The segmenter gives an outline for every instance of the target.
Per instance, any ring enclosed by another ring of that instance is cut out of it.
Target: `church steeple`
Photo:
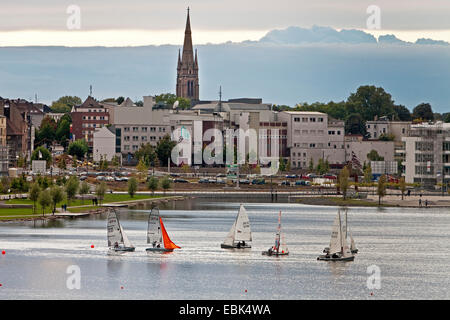
[[[190,21],[190,10],[188,6],[187,12],[187,16],[185,33],[182,53],[180,61],[180,53],[179,51],[177,70],[177,89],[176,87],[177,96],[180,97],[188,98],[191,100],[199,100],[199,90],[198,71],[198,67],[197,50],[194,56],[192,41],[192,37]]]

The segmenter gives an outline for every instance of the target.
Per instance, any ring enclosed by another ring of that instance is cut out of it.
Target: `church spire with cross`
[[[192,35],[190,21],[190,10],[188,6],[184,42],[180,60],[180,51],[178,55],[177,74],[176,95],[179,97],[187,98],[193,101],[199,101],[199,90],[198,67],[197,49],[194,53],[192,42]]]

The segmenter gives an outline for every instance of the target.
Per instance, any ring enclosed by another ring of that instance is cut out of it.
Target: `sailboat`
[[[162,220],[159,214],[159,208],[153,208],[150,213],[148,221],[147,239],[147,243],[152,244],[152,247],[146,249],[146,251],[163,252],[170,252],[177,248],[181,248],[174,244],[169,237],[165,228]]]
[[[289,253],[285,240],[284,235],[281,231],[281,212],[280,210],[278,217],[278,225],[277,232],[275,238],[275,245],[267,250],[262,252],[263,255],[274,256],[288,255]]]
[[[350,250],[352,254],[354,254],[358,253],[358,248],[357,250],[356,245],[351,233],[349,226],[348,228],[347,214],[347,210],[345,210],[345,217],[342,228],[345,240],[347,241],[348,238],[350,238]],[[323,252],[325,253],[329,253],[329,247],[326,247]]]
[[[108,219],[107,226],[107,233],[108,245],[110,250],[119,251],[117,252],[135,251],[135,247],[131,243],[124,231],[119,221],[116,211],[113,209],[109,211],[107,219]]]
[[[341,221],[340,210],[339,210],[335,219],[333,225],[330,243],[329,249],[327,248],[324,250],[325,254],[318,257],[317,260],[332,261],[354,261],[354,256],[351,252],[349,246],[348,248],[347,240],[345,236],[346,230],[345,232]]]
[[[252,241],[252,238],[249,219],[246,211],[243,205],[241,204],[238,214],[226,238],[222,244],[221,243],[221,248],[232,249],[234,248],[239,249],[251,248],[250,242]]]

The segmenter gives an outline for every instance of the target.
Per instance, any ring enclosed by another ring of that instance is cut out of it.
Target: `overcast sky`
[[[198,43],[251,40],[257,40],[269,30],[285,28],[289,26],[309,27],[313,25],[330,26],[338,29],[349,28],[367,30],[367,20],[370,15],[366,11],[371,4],[380,7],[381,30],[371,30],[374,34],[393,33],[406,40],[427,36],[431,38],[450,41],[450,0],[313,0],[190,0],[58,0],[1,0],[0,9],[0,46],[36,44],[101,45],[108,41],[117,45],[170,44],[182,44],[183,34],[179,32],[184,29],[187,6],[191,7],[191,21],[194,34],[194,42]],[[70,5],[77,5],[81,11],[81,30],[68,30],[67,22],[71,15],[66,12]]]

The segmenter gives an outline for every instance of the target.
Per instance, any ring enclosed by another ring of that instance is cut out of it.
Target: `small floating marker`
[[[0,287],[2,287],[2,284],[0,282]]]
[[[7,254],[6,253],[3,249],[2,254],[3,255]]]
[[[91,248],[94,248],[94,245],[92,243]]]
[[[247,289],[245,289],[245,293],[247,293]]]
[[[123,285],[122,287],[121,285],[120,289],[124,289]]]
[[[373,296],[373,292],[371,292],[370,295]]]

